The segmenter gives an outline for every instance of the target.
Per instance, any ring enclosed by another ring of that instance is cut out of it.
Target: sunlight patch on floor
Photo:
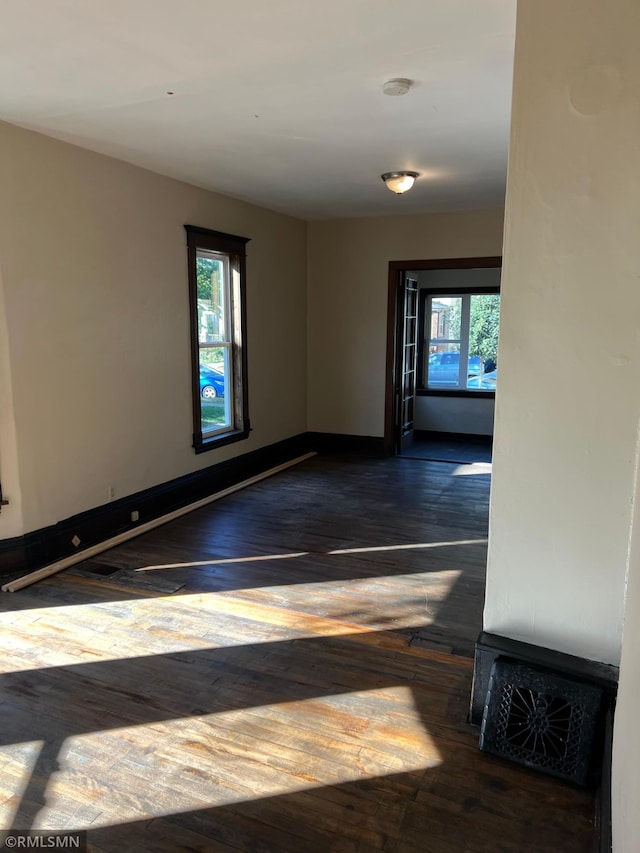
[[[453,569],[440,572],[419,573],[262,587],[243,590],[165,596],[12,611],[0,613],[0,629],[3,634],[3,655],[0,661],[0,673],[18,672],[52,667],[230,647],[309,638],[334,637],[366,634],[375,623],[377,630],[398,628],[407,625],[421,627],[433,621],[435,606],[446,597],[460,574],[460,570]],[[345,607],[344,589],[351,595],[351,606]],[[306,612],[310,601],[314,613]]]
[[[136,568],[134,572],[144,572],[173,569],[194,568],[208,566],[225,565],[287,559],[296,558],[307,556],[309,552],[305,551],[301,552],[251,556],[235,558],[229,558],[190,562],[186,562],[147,566]]]
[[[350,548],[346,549],[338,549],[327,552],[330,555],[343,555],[364,553],[392,551],[417,550],[444,547],[485,544],[489,541],[485,538],[480,539],[459,540],[431,543],[421,543],[401,544],[382,546]]]
[[[163,570],[193,568],[211,566],[297,558],[308,556],[311,552],[305,551],[301,552],[216,559],[193,562],[172,563],[168,564],[143,566],[135,569],[134,572],[145,572]],[[339,555],[361,554],[379,552],[415,550],[482,544],[486,544],[488,540],[484,538],[479,539],[458,540],[422,543],[407,543],[378,546],[369,546],[339,549],[322,552],[313,552],[314,554]]]
[[[58,802],[72,796],[75,802],[98,810],[87,823],[74,821],[73,829],[113,825],[198,809],[209,808],[437,766],[443,762],[435,740],[426,732],[409,687],[398,686],[216,713],[72,736],[63,743],[58,758],[59,770],[53,774],[47,786],[44,808],[37,814],[34,829],[56,829]],[[111,765],[117,765],[123,789],[115,787]],[[164,766],[171,768],[166,775],[147,769]]]
[[[475,462],[473,463],[458,465],[452,473],[452,476],[490,475],[492,472],[492,463]]]

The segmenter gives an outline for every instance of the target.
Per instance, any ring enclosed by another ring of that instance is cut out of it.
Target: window
[[[421,326],[424,330],[421,343],[419,382],[423,393],[453,393],[473,395],[487,395],[495,392],[497,380],[497,352],[500,306],[500,295],[496,288],[468,291],[439,292],[423,289],[421,301]]]
[[[186,224],[189,268],[194,430],[193,445],[197,453],[248,437],[249,431],[247,392],[245,323],[245,249],[248,239],[192,226]]]

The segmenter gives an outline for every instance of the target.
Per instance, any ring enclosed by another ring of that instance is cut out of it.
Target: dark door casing
[[[417,372],[417,329],[418,281],[403,274],[399,292],[399,304],[398,319],[399,327],[398,341],[399,345],[398,360],[399,374],[396,381],[396,396],[398,408],[396,422],[399,426],[397,438],[396,453],[401,453],[413,443],[414,433],[414,413]]]
[[[385,388],[385,408],[384,449],[386,455],[398,455],[413,442],[415,397],[417,384],[417,340],[418,330],[417,321],[418,299],[417,281],[408,277],[412,273],[423,270],[489,268],[502,267],[502,256],[390,261],[387,312],[387,364]]]

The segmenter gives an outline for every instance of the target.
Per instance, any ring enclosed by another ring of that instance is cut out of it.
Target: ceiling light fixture
[[[405,193],[413,187],[415,180],[419,177],[419,173],[412,171],[395,171],[382,174],[381,177],[388,189],[397,194]]]

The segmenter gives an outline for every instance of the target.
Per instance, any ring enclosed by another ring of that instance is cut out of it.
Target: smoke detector
[[[412,81],[404,78],[395,78],[387,81],[383,84],[383,93],[392,96],[399,96],[407,94],[412,85]]]

